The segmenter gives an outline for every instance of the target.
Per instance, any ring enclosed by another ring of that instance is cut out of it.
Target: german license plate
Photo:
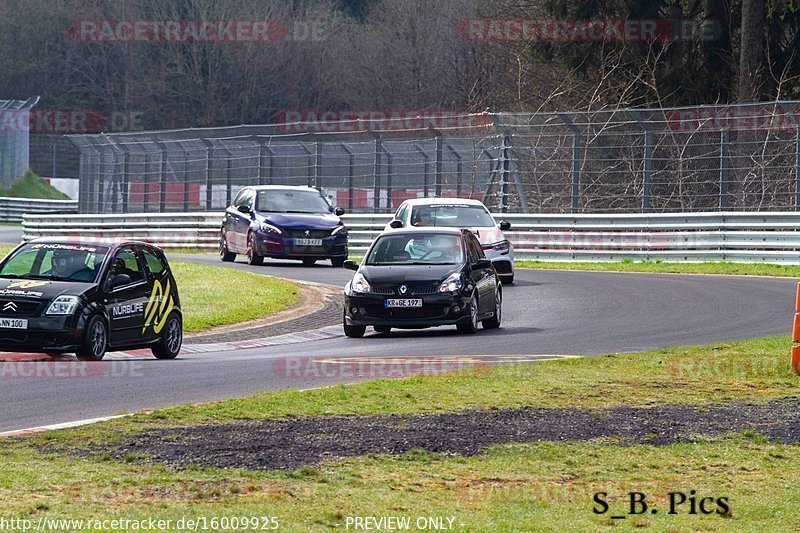
[[[0,328],[7,329],[27,329],[28,325],[28,319],[0,318]]]
[[[385,308],[422,308],[422,299],[385,299]]]
[[[310,239],[300,238],[294,240],[295,246],[322,246],[322,239]]]

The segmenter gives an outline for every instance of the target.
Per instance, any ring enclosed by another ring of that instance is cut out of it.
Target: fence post
[[[435,129],[431,128],[435,136],[436,145],[435,154],[435,162],[434,185],[435,197],[441,197],[442,191],[443,167],[443,137],[442,133]]]
[[[183,150],[184,154],[183,169],[182,173],[183,175],[183,212],[188,212],[190,203],[190,192],[191,184],[189,178],[188,167],[190,156],[190,151],[185,147],[181,141],[179,141],[179,145]]]
[[[380,135],[373,132],[375,139],[374,169],[373,192],[373,213],[378,213],[380,210],[380,172],[382,149],[382,141]]]
[[[272,181],[274,169],[274,153],[272,149],[268,147],[263,139],[254,136],[259,145],[258,166],[258,176],[257,180],[259,185],[272,184]],[[265,184],[264,169],[267,158],[269,162],[268,169],[269,169],[267,178]],[[266,152],[268,156],[263,155]]]
[[[651,209],[650,201],[651,179],[651,174],[653,151],[653,132],[648,122],[644,121],[639,111],[628,108],[627,112],[633,117],[644,132],[644,144],[643,167],[643,173],[642,212],[647,214]]]
[[[457,197],[461,197],[462,191],[462,165],[463,157],[448,143],[446,144],[448,149],[456,159],[457,175],[457,186],[456,184],[457,192]]]
[[[312,165],[312,157],[313,153],[302,142],[298,145],[306,154],[307,171],[306,174],[306,187],[312,187]]]
[[[155,141],[154,143],[161,150],[160,173],[159,188],[160,186],[159,205],[159,212],[162,213],[166,211],[166,188],[167,182],[166,177],[168,170],[167,157],[168,151],[165,145],[159,141]]]
[[[428,197],[429,187],[429,182],[430,158],[424,150],[419,147],[416,143],[411,144],[422,157],[424,166],[423,183],[423,194],[426,199]]]
[[[122,213],[127,213],[129,208],[129,182],[128,177],[130,174],[130,154],[127,145],[123,143],[120,147],[123,153],[123,169],[121,182],[122,206]]]
[[[314,177],[314,182],[313,187],[319,187],[320,185],[319,176],[320,178],[321,159],[320,142],[316,140],[315,145],[315,154]]]
[[[581,149],[581,132],[574,124],[570,118],[564,113],[555,113],[571,131],[573,135],[572,152],[572,164],[571,208],[573,213],[579,212],[580,208],[580,163],[582,158]]]
[[[722,129],[720,133],[720,186],[719,211],[726,210],[729,206],[728,196],[729,184],[729,131],[726,129]]]
[[[347,183],[348,189],[348,211],[352,211],[354,200],[353,193],[354,195],[354,188],[355,156],[351,149],[344,143],[340,145],[348,155],[348,164],[349,170]]]
[[[795,210],[800,210],[800,126],[798,126],[796,132],[796,136],[795,143],[796,141],[795,176]]]
[[[207,139],[201,137],[201,141],[206,147],[206,162],[205,169],[206,195],[206,210],[211,212],[213,203],[213,185],[211,175],[211,157],[212,143]]]

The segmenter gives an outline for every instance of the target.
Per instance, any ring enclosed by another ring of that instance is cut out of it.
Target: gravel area
[[[775,442],[790,443],[800,442],[800,398],[791,397],[758,404],[744,403],[697,405],[669,405],[643,408],[621,407],[611,409],[545,408],[526,408],[408,416],[323,417],[268,420],[221,425],[152,430],[129,438],[111,454],[120,457],[132,452],[145,453],[153,461],[173,466],[196,464],[214,467],[260,469],[291,469],[341,457],[375,454],[401,454],[413,449],[464,455],[478,455],[485,447],[493,444],[541,441],[584,441],[602,438],[609,444],[623,445],[642,444],[661,445],[717,438],[731,432],[752,430]]]

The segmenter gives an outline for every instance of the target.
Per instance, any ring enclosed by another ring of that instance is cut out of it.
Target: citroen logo
[[[408,289],[406,285],[401,285],[399,288],[400,295],[401,294],[406,294],[406,293]]]
[[[17,307],[15,303],[13,302],[9,302],[4,305],[3,310],[4,311],[11,311],[15,312],[17,311]]]

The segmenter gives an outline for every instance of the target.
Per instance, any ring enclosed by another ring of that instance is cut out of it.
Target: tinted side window
[[[467,250],[468,258],[470,263],[474,263],[478,261],[482,256],[482,251],[478,242],[474,235],[470,234],[466,234],[465,242]]]
[[[111,276],[122,274],[128,275],[133,283],[139,282],[144,280],[144,274],[133,250],[129,248],[124,248],[117,252],[112,262],[111,269]]]
[[[157,278],[166,270],[166,266],[160,257],[159,257],[150,250],[145,249],[143,252],[143,257],[147,266],[147,268],[151,275]]]

